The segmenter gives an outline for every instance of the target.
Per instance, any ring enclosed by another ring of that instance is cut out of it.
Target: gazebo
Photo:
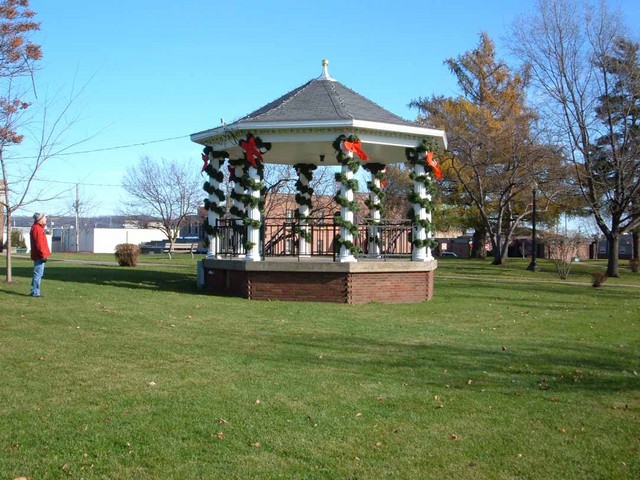
[[[203,146],[203,170],[209,176],[204,188],[207,192],[205,229],[208,240],[207,256],[201,264],[202,282],[208,291],[252,299],[324,301],[358,304],[376,301],[384,303],[418,302],[430,299],[433,294],[433,277],[437,264],[431,253],[437,244],[433,238],[432,207],[433,176],[439,176],[436,154],[446,148],[445,131],[424,127],[395,115],[341,84],[328,74],[328,61],[324,60],[321,75],[235,122],[192,134],[191,140]],[[264,202],[263,168],[265,163],[294,165],[298,174],[295,217],[275,230],[268,228],[271,222],[260,213]],[[410,196],[413,208],[405,225],[392,227],[380,214],[386,165],[409,162],[412,167],[413,190]],[[309,216],[313,192],[310,183],[317,166],[340,166],[335,180],[341,185],[335,199],[341,210],[332,219],[319,222]],[[355,198],[356,174],[361,166],[370,174],[368,207],[370,214],[368,219],[358,219],[355,214],[358,208]],[[234,186],[230,208],[221,187],[226,163]],[[276,251],[274,247],[277,238],[286,238],[295,248]],[[403,241],[407,248],[397,248]]]

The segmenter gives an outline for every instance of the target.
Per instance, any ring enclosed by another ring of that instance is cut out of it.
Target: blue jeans
[[[44,259],[36,259],[34,263],[33,277],[31,287],[31,296],[40,296],[41,292],[40,293],[40,288],[41,280],[43,276],[45,268],[46,262]]]

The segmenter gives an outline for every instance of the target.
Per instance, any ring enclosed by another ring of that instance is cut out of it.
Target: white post
[[[248,261],[260,261],[260,228],[256,228],[251,224],[247,226],[247,242],[249,246],[247,250],[245,260]],[[258,206],[246,205],[245,206],[249,218],[252,222],[256,221],[261,222],[261,214]],[[248,172],[249,178],[255,182],[260,182],[260,177],[257,169],[250,165]],[[248,191],[250,196],[255,199],[260,199],[261,195],[260,188],[252,188]]]
[[[380,198],[372,189],[370,192],[370,197],[371,205],[375,206],[371,212],[371,219],[373,224],[369,229],[369,246],[368,250],[370,255],[379,257],[381,251],[380,244],[381,238],[379,226],[381,220],[380,203],[381,205]],[[376,188],[381,188],[381,183],[379,179],[375,177],[375,173],[371,172],[371,181]]]
[[[207,252],[207,257],[219,258],[220,249],[219,240],[219,235],[216,230],[214,234],[208,235],[209,244]],[[214,157],[212,153],[208,153],[209,163],[215,171],[214,173],[219,171],[224,158]],[[210,227],[216,228],[220,216],[218,212],[210,209],[208,211],[208,223]],[[218,208],[222,206],[222,200],[214,193],[210,193],[208,197],[210,204]],[[210,175],[209,178],[209,183],[213,190],[218,191],[220,190],[220,183],[215,177]]]
[[[298,237],[299,255],[302,256],[309,256],[311,252],[309,243],[306,238],[308,230],[308,218],[310,211],[310,207],[306,204],[298,204],[298,213],[300,233]],[[299,170],[299,180],[301,188],[299,189],[299,193],[306,203],[310,200],[310,195],[306,192],[306,188],[309,185],[310,181],[304,170]]]
[[[426,261],[433,260],[431,249],[426,247],[417,247],[413,246],[412,261]],[[415,222],[413,229],[413,238],[417,240],[425,240],[432,237],[432,232],[427,231],[427,229]],[[426,199],[431,200],[431,196],[427,194],[426,187],[421,181],[414,181],[413,187],[415,192],[420,199]],[[431,221],[431,216],[418,202],[413,205],[416,220],[427,220]],[[414,173],[419,177],[427,174],[423,165],[417,163],[414,167]]]
[[[341,245],[338,261],[342,263],[351,262],[357,262],[357,260],[345,245]],[[341,207],[341,221],[353,224],[354,220],[354,214],[352,210],[346,207]],[[349,202],[353,202],[354,198],[354,194],[353,189],[349,188],[345,185],[341,185],[340,193]],[[352,234],[346,227],[342,226],[340,230],[340,234],[344,241],[352,243],[354,238]],[[349,182],[355,176],[347,164],[342,164],[341,172]],[[353,156],[353,152],[346,153],[352,158]]]
[[[233,167],[235,173],[233,203],[234,211],[239,212],[245,212],[245,207],[240,199],[245,193],[245,189],[240,180],[244,174],[244,169],[243,165],[237,165]],[[239,258],[244,258],[244,246],[236,240],[240,237],[234,233],[231,236],[231,242],[239,243],[235,247],[238,253]],[[235,224],[239,227],[243,226],[242,218],[241,214],[236,213],[232,213],[232,215],[235,219]]]

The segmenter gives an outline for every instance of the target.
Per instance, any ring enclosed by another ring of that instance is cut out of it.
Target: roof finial
[[[322,61],[323,71],[322,76],[321,76],[323,80],[335,81],[335,79],[330,76],[328,70],[329,61],[327,59],[323,59]]]

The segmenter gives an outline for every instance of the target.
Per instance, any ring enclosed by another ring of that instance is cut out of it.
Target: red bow
[[[208,166],[209,162],[209,157],[203,153],[201,155],[204,164],[201,170],[201,173],[205,171]]]
[[[241,142],[241,148],[245,151],[246,159],[255,169],[259,168],[256,162],[256,158],[262,161],[263,159],[262,154],[256,145],[254,136],[248,136],[247,140]]]
[[[351,152],[356,153],[361,160],[369,160],[368,155],[362,150],[361,145],[361,141],[355,141],[351,142],[346,140],[342,142],[345,149]]]
[[[442,173],[436,159],[433,158],[434,153],[430,151],[430,152],[427,153],[426,158],[426,162],[428,165],[432,167],[434,174],[437,179],[442,179]]]

